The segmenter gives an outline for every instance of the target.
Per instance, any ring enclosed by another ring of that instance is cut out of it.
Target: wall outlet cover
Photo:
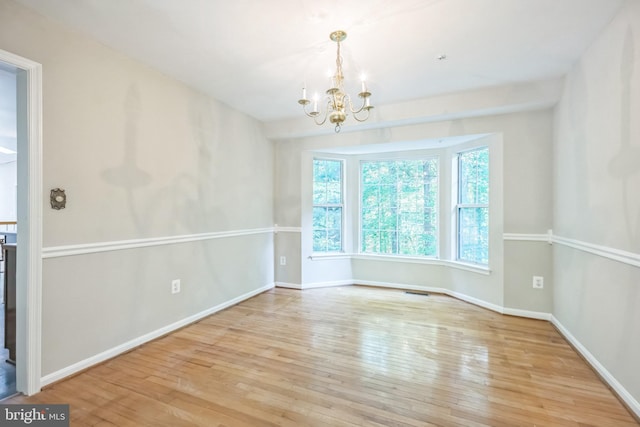
[[[179,293],[181,290],[181,283],[180,279],[176,279],[171,282],[171,293],[174,294]]]
[[[541,276],[533,276],[533,288],[537,289],[541,289],[544,288],[544,278]]]

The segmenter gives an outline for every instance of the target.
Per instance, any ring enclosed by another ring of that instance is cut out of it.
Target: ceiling
[[[260,0],[17,0],[24,4],[190,85],[263,122],[272,122],[301,117],[298,101],[304,81],[309,93],[325,91],[328,85],[327,71],[335,67],[336,44],[329,40],[329,32],[338,29],[347,30],[348,36],[342,45],[348,92],[357,92],[358,76],[365,72],[374,105],[395,104],[446,93],[560,77],[565,74],[620,8],[623,0],[355,0],[350,1]],[[438,60],[438,55],[446,55],[446,60]]]

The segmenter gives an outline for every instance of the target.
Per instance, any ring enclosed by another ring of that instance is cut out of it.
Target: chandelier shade
[[[357,121],[362,122],[367,120],[369,116],[370,110],[374,108],[370,103],[370,99],[371,93],[368,91],[365,79],[361,79],[361,90],[357,95],[361,99],[359,108],[354,108],[351,96],[347,94],[344,88],[344,76],[342,67],[341,44],[346,38],[347,34],[345,31],[340,30],[330,33],[330,39],[337,44],[336,67],[335,73],[331,78],[331,87],[324,92],[326,96],[321,100],[315,95],[312,101],[307,98],[306,86],[302,88],[302,97],[298,101],[307,116],[312,118],[317,125],[323,125],[328,118],[330,123],[335,124],[335,133],[340,132],[342,124],[350,113]],[[308,111],[309,106],[313,103],[311,111]]]

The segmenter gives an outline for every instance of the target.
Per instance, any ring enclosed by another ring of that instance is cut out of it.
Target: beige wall
[[[579,246],[594,245],[604,254],[629,253],[629,259],[637,259],[640,252],[640,130],[638,123],[640,109],[640,2],[632,0],[627,2],[612,22],[589,48],[567,77],[563,95],[555,114],[554,163],[554,234],[577,241]],[[640,309],[640,271],[637,265],[615,261],[606,257],[564,245],[554,245],[553,257],[554,273],[554,316],[615,378],[636,401],[635,410],[640,414],[640,373],[637,362],[640,358]]]
[[[46,376],[160,328],[273,283],[273,239],[271,233],[257,233],[225,238],[86,254],[81,253],[85,244],[105,245],[117,241],[150,242],[144,239],[271,228],[273,224],[273,145],[263,135],[260,123],[91,39],[64,28],[12,2],[0,1],[0,48],[43,64],[43,190],[43,242],[45,255],[62,246],[80,245],[80,255],[47,257],[43,262],[43,304],[42,373]],[[47,206],[49,188],[65,188],[69,206],[56,212]],[[171,279],[182,279],[182,293],[170,294]]]

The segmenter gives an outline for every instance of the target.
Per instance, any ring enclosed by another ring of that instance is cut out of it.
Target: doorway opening
[[[14,81],[14,95],[5,96],[3,91],[0,106],[13,104],[15,113],[9,122],[13,122],[14,131],[7,132],[13,143],[3,150],[10,156],[15,154],[15,184],[9,186],[7,200],[15,199],[15,219],[6,221],[6,227],[0,226],[0,236],[6,241],[4,246],[13,247],[11,254],[3,250],[3,281],[0,285],[3,289],[2,296],[6,305],[12,304],[12,319],[6,312],[4,318],[6,326],[10,321],[16,325],[11,327],[15,341],[5,356],[4,343],[10,338],[7,332],[0,346],[0,364],[6,357],[15,362],[15,391],[30,395],[40,391],[41,365],[41,330],[42,212],[43,197],[42,190],[42,65],[6,51],[0,49],[0,70],[6,79]],[[8,288],[6,277],[15,277],[15,283]],[[4,199],[0,199],[0,203],[5,204]]]
[[[17,68],[3,65],[0,70],[0,227],[0,399],[13,395],[17,392],[16,381],[16,303],[15,299],[16,283],[17,206]]]

